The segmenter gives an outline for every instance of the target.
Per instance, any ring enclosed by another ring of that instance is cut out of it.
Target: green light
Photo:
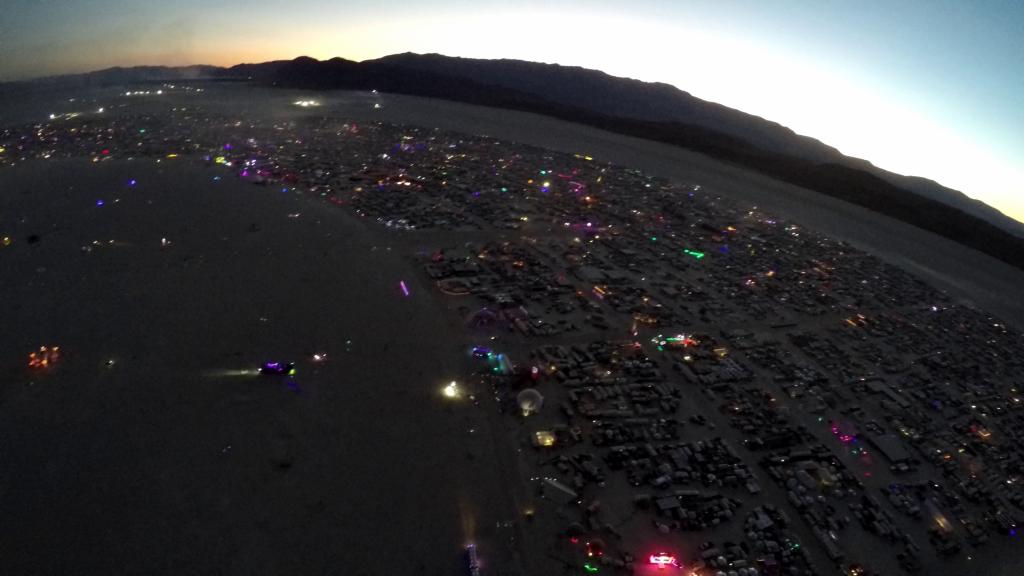
[[[657,237],[653,236],[649,238],[651,239],[650,240],[653,242],[653,241],[657,241]]]
[[[658,345],[660,346],[657,346],[658,351],[662,351],[664,350],[662,346]]]
[[[293,368],[289,370],[288,374],[289,376],[293,376],[296,374],[296,370],[297,369]]]
[[[592,573],[598,572],[599,568],[588,563],[585,563],[583,567],[587,572]]]
[[[688,249],[684,249],[683,252],[699,260],[705,257],[705,253],[693,250]]]
[[[501,192],[507,192],[507,188],[506,187],[502,187],[501,190]]]

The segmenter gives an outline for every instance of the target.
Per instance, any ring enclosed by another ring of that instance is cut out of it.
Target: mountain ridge
[[[867,160],[846,156],[837,149],[773,121],[698,98],[674,86],[612,76],[599,70],[507,59],[486,60],[407,52],[359,62],[337,57],[322,61],[305,55],[291,60],[238,64],[227,68],[210,66],[111,68],[89,73],[38,80],[45,85],[59,82],[109,84],[137,81],[197,79],[247,81],[292,88],[378,90],[534,112],[617,132],[681,146],[864,206],[950,238],[1024,268],[1024,225],[982,202],[923,177],[900,175],[877,167]]]
[[[1024,224],[981,201],[925,177],[899,174],[876,166],[868,160],[844,155],[837,149],[813,137],[800,134],[777,122],[696,97],[688,92],[666,83],[652,83],[634,79],[614,77],[604,72],[575,66],[563,66],[556,64],[539,64],[513,59],[483,60],[429,54],[419,55],[407,52],[366,62],[396,61],[422,68],[426,65],[436,70],[446,65],[450,75],[452,66],[463,67],[458,73],[478,80],[484,77],[491,83],[501,86],[515,86],[522,90],[523,77],[509,74],[510,68],[499,69],[506,82],[496,81],[495,75],[485,77],[480,72],[484,65],[495,66],[509,65],[515,68],[528,68],[532,74],[544,69],[586,75],[612,83],[628,84],[631,90],[655,87],[662,102],[653,102],[649,97],[639,111],[622,110],[622,99],[617,97],[604,104],[582,106],[605,114],[622,115],[647,120],[673,120],[708,127],[749,141],[767,150],[796,156],[819,163],[833,162],[869,172],[896,185],[916,193],[951,205],[988,221],[1018,236],[1024,237]],[[545,97],[566,105],[570,99],[565,97],[553,98],[549,92]],[[562,78],[562,82],[548,81],[553,86],[575,84]],[[539,94],[541,89],[531,89],[530,93]]]

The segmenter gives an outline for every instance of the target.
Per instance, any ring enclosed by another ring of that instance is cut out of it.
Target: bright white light
[[[302,107],[314,107],[320,105],[318,101],[314,100],[299,100],[294,102],[295,105]]]
[[[460,395],[460,391],[456,382],[453,381],[443,388],[442,392],[445,397],[450,398],[456,398]]]

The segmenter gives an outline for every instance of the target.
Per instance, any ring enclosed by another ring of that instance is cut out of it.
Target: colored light
[[[555,435],[549,431],[538,431],[534,434],[538,445],[545,447],[550,447],[554,445],[556,441]]]
[[[598,572],[599,568],[588,563],[585,563],[583,567],[587,572],[594,573]]]
[[[650,563],[662,567],[670,565],[675,566],[677,565],[677,561],[675,557],[664,553],[660,553],[655,555],[650,555],[649,560]]]
[[[682,250],[684,253],[693,257],[697,259],[701,259],[705,257],[705,253],[693,250],[687,249]]]
[[[29,354],[29,368],[40,369],[46,368],[58,361],[60,357],[60,347],[55,347],[41,346],[38,352],[33,352]]]
[[[409,297],[410,293],[404,281],[400,281],[400,287],[405,297]]]

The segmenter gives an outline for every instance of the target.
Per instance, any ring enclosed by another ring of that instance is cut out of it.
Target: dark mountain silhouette
[[[86,73],[54,76],[41,78],[25,82],[8,83],[15,84],[53,85],[58,86],[111,86],[136,83],[191,80],[213,78],[224,74],[224,68],[205,65],[179,67],[155,66],[114,67]]]
[[[335,58],[324,61],[302,56],[293,60],[237,65],[227,69],[210,67],[111,69],[74,77],[78,82],[105,83],[130,82],[137,70],[137,80],[152,80],[162,72],[175,79],[199,73],[210,79],[245,80],[292,88],[370,90],[447,99],[481,105],[534,112],[619,133],[677,145],[778,178],[885,214],[974,248],[1024,269],[1024,225],[983,203],[927,179],[896,174],[880,169],[867,161],[842,155],[838,150],[771,121],[697,98],[670,85],[615,77],[595,70],[512,60],[483,60],[405,53],[362,62]]]

